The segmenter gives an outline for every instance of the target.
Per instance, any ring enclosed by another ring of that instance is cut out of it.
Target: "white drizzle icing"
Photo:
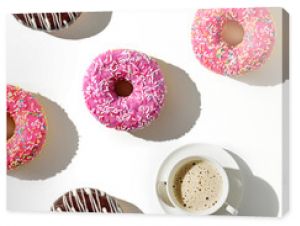
[[[51,16],[47,16],[47,13],[32,13],[22,14],[23,18],[24,16],[24,21],[17,17],[17,20],[25,25],[30,27],[36,30],[39,29],[44,29],[48,31],[61,29],[62,28],[68,27],[68,23],[73,23],[80,14],[81,13],[75,12],[69,12],[65,14],[67,14],[69,20],[63,20],[62,18],[62,14],[64,13],[51,13],[50,12]],[[48,20],[51,18],[53,23],[52,23]],[[38,23],[41,27],[42,28],[38,28]]]
[[[92,212],[100,212],[107,213],[108,211],[107,206],[106,208],[105,204],[101,204],[101,198],[103,198],[104,197],[107,202],[109,206],[110,211],[108,212],[116,213],[120,213],[123,211],[117,203],[115,199],[103,192],[96,189],[86,188],[82,188],[74,190],[73,190],[63,195],[60,199],[62,199],[62,207],[58,206],[58,207],[55,206],[55,202],[51,208],[52,211],[63,212],[63,211],[70,212],[89,212],[89,206],[87,202],[86,197],[87,196],[90,203],[90,207],[92,208]],[[76,211],[76,206],[79,211]]]

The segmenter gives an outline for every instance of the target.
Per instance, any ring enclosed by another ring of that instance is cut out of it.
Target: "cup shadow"
[[[79,140],[78,133],[75,126],[66,113],[58,104],[52,101],[45,97],[38,94],[33,94],[41,104],[45,112],[48,124],[48,130],[46,139],[46,143],[43,148],[40,154],[34,159],[30,163],[22,165],[15,170],[8,172],[8,175],[22,180],[44,180],[54,176],[65,169],[66,169],[75,155],[78,148],[78,144]]]
[[[107,27],[111,20],[112,14],[112,12],[83,12],[80,16],[69,28],[60,30],[60,31],[49,32],[48,34],[52,35],[59,38],[68,39],[82,39],[86,38],[91,37],[101,32]]]
[[[260,178],[256,176],[254,176],[249,167],[241,158],[232,152],[228,151],[232,156],[235,160],[239,166],[240,170],[232,169],[225,169],[227,173],[229,178],[230,188],[230,193],[228,197],[227,201],[231,206],[237,207],[239,216],[246,216],[277,217],[279,210],[279,203],[278,198],[274,190],[267,182]],[[229,215],[223,206],[215,215]]]
[[[164,76],[167,89],[165,100],[165,104],[161,110],[159,117],[148,126],[144,128],[130,132],[133,136],[152,141],[165,141],[179,138],[191,130],[200,115],[201,108],[200,107],[201,103],[200,94],[194,82],[190,78],[188,74],[183,70],[175,66],[158,59],[156,59],[161,69]]]

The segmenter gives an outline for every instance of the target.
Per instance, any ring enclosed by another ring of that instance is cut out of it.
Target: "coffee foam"
[[[217,204],[222,194],[223,180],[217,168],[211,163],[207,160],[195,160],[187,163],[180,167],[175,174],[172,186],[174,195],[178,203],[186,210],[192,212],[198,211],[202,211],[210,208]]]

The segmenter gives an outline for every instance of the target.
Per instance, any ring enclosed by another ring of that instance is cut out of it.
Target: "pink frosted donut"
[[[14,129],[12,134],[7,139],[7,169],[10,170],[30,161],[41,151],[42,147],[45,142],[46,138],[47,126],[46,120],[42,111],[42,107],[32,95],[32,94],[12,85],[7,85],[7,105],[8,129],[10,121],[12,121]]]
[[[159,67],[156,61],[145,54],[136,51],[124,49],[119,49],[106,52],[96,57],[88,69],[84,81],[83,88],[86,105],[92,114],[103,124],[110,128],[115,128],[119,130],[130,130],[144,127],[157,118],[164,103],[165,92],[166,90],[164,79]]]
[[[275,28],[270,14],[267,8],[230,8],[226,9],[201,9],[197,11],[192,27],[192,46],[197,58],[204,66],[217,73],[230,76],[243,74],[249,71],[257,69],[263,65],[271,53],[275,39]],[[233,46],[228,44],[222,37],[222,31],[227,22],[238,24],[243,31],[241,42]]]

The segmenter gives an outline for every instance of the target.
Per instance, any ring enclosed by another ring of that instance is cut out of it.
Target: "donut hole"
[[[16,126],[15,123],[14,119],[13,119],[9,113],[7,113],[7,140],[9,140],[14,134]]]
[[[233,47],[238,45],[239,44],[243,41],[244,34],[244,30],[242,25],[238,22],[233,20],[227,20],[223,25],[221,33],[221,37],[224,42],[229,46]]]
[[[115,80],[114,86],[114,90],[117,95],[117,96],[121,97],[125,97],[129,96],[132,92],[133,90],[133,86],[130,81],[126,80],[117,80],[116,82]]]

